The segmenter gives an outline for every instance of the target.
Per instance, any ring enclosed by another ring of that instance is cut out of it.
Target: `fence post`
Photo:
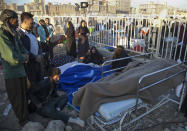
[[[156,45],[156,55],[155,53],[156,57],[159,57],[160,53],[160,49],[161,39],[162,25],[161,21],[162,23],[161,18],[159,23],[161,24],[159,24],[158,33],[157,43],[155,43]],[[154,53],[154,52],[153,51],[153,53]]]

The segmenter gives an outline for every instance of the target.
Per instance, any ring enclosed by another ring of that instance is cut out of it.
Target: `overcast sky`
[[[131,5],[134,6],[135,6],[141,3],[146,3],[147,1],[162,2],[167,1],[169,6],[170,5],[171,5],[175,7],[180,8],[187,9],[187,0],[131,0]],[[67,3],[71,3],[69,2],[74,3],[82,1],[86,1],[84,0],[46,0],[46,2],[54,2]],[[30,2],[32,0],[16,0],[16,3],[19,5]],[[4,2],[9,4],[10,3],[15,3],[15,0],[4,0]]]

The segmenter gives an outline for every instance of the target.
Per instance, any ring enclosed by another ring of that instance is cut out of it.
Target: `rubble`
[[[187,131],[187,130],[181,127],[179,127],[175,130],[178,131]]]
[[[44,129],[43,125],[42,125],[38,122],[29,122],[23,127],[22,131],[44,131]]]
[[[164,131],[172,131],[170,129],[166,128],[165,127]]]
[[[54,120],[50,121],[46,129],[44,130],[47,131],[64,131],[65,125],[61,120]]]
[[[65,131],[73,131],[72,127],[70,126],[66,126]]]

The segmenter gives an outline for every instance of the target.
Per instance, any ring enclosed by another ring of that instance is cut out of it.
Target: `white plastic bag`
[[[182,91],[183,83],[182,83],[176,87],[176,96],[179,97],[180,97],[181,91]]]
[[[9,112],[12,107],[10,103],[5,109],[3,113],[4,116],[7,116]]]

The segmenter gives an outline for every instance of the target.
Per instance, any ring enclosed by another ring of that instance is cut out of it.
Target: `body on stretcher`
[[[107,103],[101,105],[98,110],[95,114],[95,115],[100,116],[102,116],[105,120],[109,121],[120,115],[121,113],[129,109],[130,108],[134,107],[136,104],[136,98],[132,98],[130,99],[124,100],[115,102]],[[69,99],[68,105],[75,109],[76,111],[80,112],[80,108],[78,107],[73,106],[71,103],[72,103],[72,99]],[[77,92],[80,88],[78,90],[74,92],[68,93],[69,98],[72,97],[70,98],[74,97],[75,93],[77,93]],[[146,55],[150,55],[150,53],[149,53],[142,55],[132,56],[132,58]],[[143,103],[141,99],[139,99],[138,104],[142,104]],[[102,72],[103,70],[102,74],[106,72],[103,68]],[[106,71],[110,72],[113,70],[111,69],[110,71],[110,69]],[[130,56],[129,58],[131,58]],[[103,66],[104,68],[104,65]]]
[[[172,99],[168,95],[164,94],[171,89],[176,88],[176,86],[184,82],[186,70],[187,69],[182,67],[184,66],[179,66],[183,63],[179,64],[172,64],[174,63],[169,61],[168,66],[164,66],[160,69],[154,70],[152,72],[144,74],[139,77],[137,82],[141,86],[135,87],[137,94],[146,90],[148,91],[147,89],[153,87],[158,86],[158,89],[163,89],[162,86],[165,87],[166,90],[161,93],[158,90],[158,97],[162,99],[155,103],[149,105],[149,102],[145,103],[146,101],[141,100],[142,97],[138,95],[134,98],[130,98],[123,100],[118,100],[117,102],[113,102],[105,103],[101,105],[98,106],[97,110],[94,110],[98,113],[91,114],[92,116],[88,121],[90,126],[94,124],[102,130],[105,131],[105,128],[110,128],[111,130],[111,125],[114,124],[113,126],[118,126],[120,130],[123,128],[128,126],[138,120],[142,118],[146,115],[167,103],[168,102],[173,102],[179,104],[179,109],[180,107],[181,101],[180,102],[176,101]],[[128,116],[138,109],[142,108],[142,107],[146,108],[146,111],[142,114],[141,114],[135,117],[137,118],[128,119]],[[94,88],[94,84],[90,86],[95,89],[100,86],[101,88],[103,83],[102,84],[98,83],[97,84],[96,88]],[[158,77],[152,81],[148,81],[154,75],[155,77],[156,73]],[[176,79],[175,83],[177,84],[170,84],[173,82],[168,81],[170,79]],[[167,70],[168,72],[160,78],[160,73],[163,74],[162,72],[166,72]],[[165,82],[166,81],[165,85],[159,86],[158,84]],[[152,91],[148,93],[154,93],[155,89],[154,87]],[[122,86],[124,89],[125,84],[121,84],[121,88]],[[146,80],[150,83],[144,84],[147,82],[142,80]],[[182,88],[184,88],[184,84],[182,84]],[[105,89],[109,86],[105,86],[104,90]],[[90,88],[85,88],[86,86],[82,88],[88,89]],[[130,90],[132,86],[129,86]],[[179,94],[183,93],[183,90],[179,92],[182,92],[182,93]],[[110,86],[108,87],[114,87],[112,86],[114,85]],[[182,101],[182,95],[181,95],[181,99]],[[154,63],[153,61],[154,65],[157,61]],[[144,85],[141,84],[143,83]],[[80,90],[83,91],[85,90]],[[101,93],[100,91],[99,94]],[[162,97],[159,96],[164,96]],[[84,109],[86,108],[81,108]]]
[[[185,85],[184,87],[185,80],[185,76],[184,79],[181,84],[179,84],[176,88],[176,89],[180,90],[176,92],[180,98],[180,101],[176,101],[170,98],[169,95],[169,94],[165,96],[165,94],[162,98],[157,104],[153,105],[149,105],[149,106],[145,103],[138,97],[116,102],[109,103],[103,104],[100,106],[98,112],[100,113],[100,117],[95,115],[92,120],[102,131],[106,131],[105,127],[111,127],[112,125],[114,126],[116,122],[120,121],[118,126],[118,124],[117,123],[118,128],[114,128],[120,131],[126,127],[131,129],[131,127],[129,127],[129,125],[142,118],[153,111],[162,106],[168,102],[173,102],[179,105],[179,111],[184,97],[184,91]],[[130,116],[130,114],[137,109],[143,108],[141,107],[145,107],[146,108],[146,112],[140,115],[133,119],[128,121],[128,117],[127,116],[127,121],[124,122],[128,113]],[[141,91],[145,90],[150,87],[154,85],[165,81],[182,73],[186,73],[186,69],[184,69],[161,80],[150,85],[146,86],[142,89],[138,89]],[[139,80],[139,85],[143,79],[157,73],[170,69],[174,68],[181,64],[177,64],[171,66],[149,74],[142,76]],[[104,120],[102,119],[101,118],[101,117],[105,119]],[[116,117],[116,116],[120,116],[121,117]],[[180,88],[180,89],[177,88],[181,87]]]
[[[98,112],[95,113],[96,116],[100,116],[106,120],[106,121],[110,121],[117,117],[121,115],[121,113],[126,112],[130,109],[134,107],[135,107],[136,103],[136,98],[130,98],[132,99],[123,100],[115,102],[103,103],[105,104],[100,105],[99,110],[98,108]],[[70,103],[67,104],[72,107],[77,111],[79,112],[80,110],[80,108],[74,106]],[[139,97],[138,101],[138,105],[139,105],[143,104],[143,102]],[[180,88],[180,91],[179,91],[175,92],[178,94],[181,93],[181,90]],[[182,83],[178,86],[182,87],[183,84]],[[176,90],[178,88],[177,86]]]
[[[106,120],[108,121],[113,119],[114,118],[118,116],[123,112],[136,105],[136,98],[130,98],[132,99],[128,99],[115,102],[107,103],[101,105],[98,110],[95,114],[97,116],[101,116]],[[110,70],[105,71],[104,67],[107,62],[108,62],[110,61],[106,61],[102,66],[103,70],[102,68],[102,76],[104,76],[103,74],[111,72],[113,72],[113,69],[108,69]],[[77,111],[78,111],[79,113],[80,109],[79,107],[76,107],[71,104],[73,102],[69,99],[68,105],[72,107]],[[143,55],[138,55],[125,58],[123,59],[135,58],[140,56],[144,56],[151,55],[151,53],[147,53]],[[75,93],[77,93],[77,91],[69,93],[68,94],[69,96],[74,97]],[[142,104],[143,103],[141,99],[139,99],[138,104]],[[118,60],[119,59],[115,60],[118,61]],[[125,68],[124,66],[123,68]]]

